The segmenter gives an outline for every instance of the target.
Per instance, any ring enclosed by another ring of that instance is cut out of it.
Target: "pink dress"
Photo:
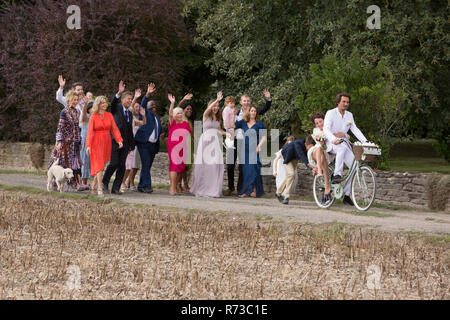
[[[169,172],[183,172],[186,167],[186,160],[187,148],[191,148],[188,146],[188,142],[190,142],[190,135],[192,132],[191,128],[188,122],[184,121],[178,124],[173,118],[172,125],[169,120],[168,128],[168,132],[167,147],[169,159],[170,161]]]
[[[128,154],[126,161],[126,170],[132,170],[133,168],[137,169],[141,169],[140,168],[141,161],[140,158],[139,152],[136,146],[135,149]],[[134,114],[133,116],[132,125],[133,133],[133,137],[134,137],[139,127],[135,125],[135,121],[140,119],[138,119]]]

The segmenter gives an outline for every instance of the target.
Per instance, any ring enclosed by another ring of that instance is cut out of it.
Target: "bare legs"
[[[175,195],[177,192],[178,183],[180,182],[181,178],[181,174],[173,171],[170,171],[170,183],[169,192],[171,195]]]
[[[190,177],[190,169],[188,170],[186,170],[180,173],[179,174],[180,177],[178,182],[177,189],[178,192],[182,192],[183,191],[182,186],[182,182],[184,185],[184,189],[187,193],[190,189],[189,183]]]
[[[132,168],[129,174],[128,179],[128,185],[131,187],[129,188],[134,187],[135,187],[134,181],[135,179],[135,177],[139,169],[135,168]]]
[[[325,194],[329,194],[330,192],[330,186],[328,178],[328,163],[322,149],[320,148],[315,148],[317,149],[313,151],[313,158],[316,162],[318,167],[318,175],[319,177],[324,176],[325,188]]]
[[[131,170],[125,170],[124,176],[122,182],[122,183],[120,188],[122,192],[125,192],[127,188],[125,184],[126,184],[126,181],[130,174]]]
[[[95,176],[93,181],[91,185],[91,189],[92,191],[96,189],[95,188],[96,184],[97,184],[98,195],[100,196],[104,196],[103,189],[102,190],[102,185],[103,171],[99,171],[96,176]]]

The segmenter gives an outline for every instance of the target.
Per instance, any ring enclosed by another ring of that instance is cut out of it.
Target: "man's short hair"
[[[72,89],[75,90],[77,86],[82,86],[83,88],[83,84],[80,82],[76,82],[72,84]]]
[[[242,100],[242,98],[247,98],[251,100],[251,97],[247,94],[243,94],[240,99]]]
[[[121,96],[121,100],[123,100],[128,96],[134,97],[133,96],[133,95],[130,91],[127,91],[123,92]]]
[[[311,135],[310,135],[306,138],[305,143],[305,145],[314,145],[315,143],[315,142]]]
[[[313,125],[315,125],[315,119],[320,118],[324,120],[324,116],[323,113],[319,112],[315,112],[311,117],[311,122],[312,120]]]
[[[350,94],[346,92],[342,92],[336,95],[335,103],[337,106],[340,102],[342,97],[348,97],[350,102],[351,97],[350,99]]]

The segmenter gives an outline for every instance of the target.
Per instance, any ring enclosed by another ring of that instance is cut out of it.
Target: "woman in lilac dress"
[[[224,169],[222,146],[221,138],[219,139],[218,133],[225,135],[231,135],[222,130],[220,124],[221,119],[219,102],[223,97],[222,92],[218,92],[217,99],[209,102],[208,106],[203,115],[203,132],[200,137],[196,155],[194,161],[194,168],[193,181],[190,192],[197,196],[210,197],[221,197],[222,193]]]

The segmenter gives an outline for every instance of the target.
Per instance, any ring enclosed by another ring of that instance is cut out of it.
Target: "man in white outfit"
[[[354,159],[354,154],[349,144],[345,142],[346,134],[349,129],[361,143],[367,142],[367,140],[360,130],[356,126],[352,113],[347,110],[350,103],[350,94],[343,92],[337,95],[335,102],[337,107],[327,112],[324,121],[324,128],[323,130],[326,137],[327,152],[334,154],[336,154],[336,160],[334,174],[332,178],[332,183],[338,183],[342,181],[343,167],[345,163],[348,168],[350,168]],[[353,203],[349,196],[350,195],[351,179],[350,179],[344,188],[345,194],[343,202],[352,205]]]

